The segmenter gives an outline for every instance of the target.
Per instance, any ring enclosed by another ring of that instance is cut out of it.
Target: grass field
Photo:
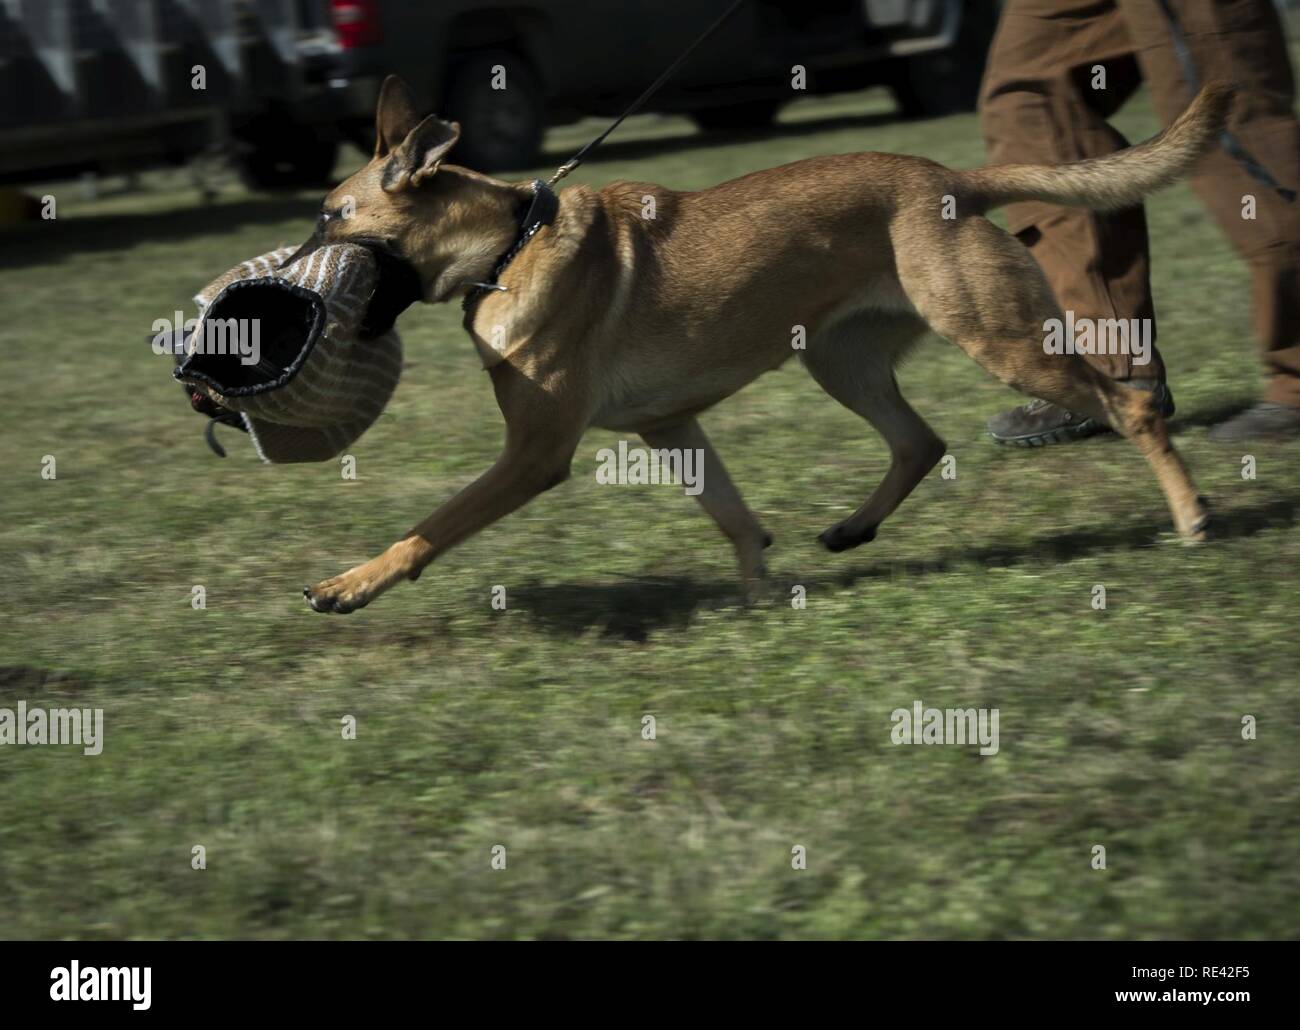
[[[202,208],[178,175],[156,175],[147,191],[89,201],[62,187],[58,220],[7,234],[0,257],[0,560],[8,571],[0,630],[0,706],[104,708],[103,754],[67,747],[0,748],[0,936],[24,937],[1232,937],[1300,935],[1300,821],[1297,597],[1299,453],[1293,445],[1253,446],[1257,478],[1242,479],[1242,451],[1209,444],[1205,425],[1252,400],[1258,386],[1245,272],[1185,185],[1150,202],[1160,339],[1179,406],[1175,436],[1216,513],[1217,539],[1197,549],[1178,544],[1154,480],[1132,447],[1111,438],[1037,452],[998,449],[982,433],[985,418],[1019,399],[946,344],[933,340],[899,376],[906,393],[948,442],[957,478],[929,477],[868,547],[827,555],[815,535],[859,504],[887,467],[885,446],[790,362],[703,418],[748,501],[777,537],[768,562],[779,588],[806,587],[807,607],[737,605],[731,550],[694,503],[670,487],[598,487],[595,452],[619,437],[593,431],[579,448],[572,479],[357,614],[342,619],[310,613],[299,591],[376,553],[491,462],[501,441],[500,415],[455,306],[411,310],[401,322],[409,366],[390,410],[354,448],[358,479],[343,480],[337,463],[268,468],[230,431],[225,462],[203,447],[201,425],[142,336],[214,275],[250,255],[305,238],[319,197],[271,198],[230,189]],[[962,167],[983,159],[975,116],[899,124],[881,93],[796,105],[780,134],[717,145],[679,138],[685,122],[642,118],[575,180],[644,179],[687,190],[804,156],[859,150],[910,152]],[[919,700],[927,706],[999,708],[1001,752],[981,759],[970,747],[894,747],[889,713]],[[1154,132],[1155,118],[1141,97],[1116,122],[1131,139]],[[586,125],[554,134],[555,164],[583,139]],[[506,586],[507,611],[492,610],[492,586]],[[1258,740],[1242,740],[1242,716],[1257,719]],[[641,739],[644,715],[656,716],[657,740]],[[43,456],[56,456],[57,480],[41,478]],[[207,609],[191,608],[193,585],[205,586]],[[791,869],[794,846],[807,848],[807,869]],[[1106,587],[1107,609],[1093,610],[1093,585]],[[507,868],[491,868],[493,846],[506,847]],[[351,715],[358,738],[343,741],[340,720]]]

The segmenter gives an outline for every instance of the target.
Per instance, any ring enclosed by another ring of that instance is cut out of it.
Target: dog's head
[[[502,253],[513,243],[523,189],[444,161],[460,137],[460,126],[431,115],[420,119],[410,90],[400,78],[390,75],[383,84],[377,107],[375,152],[369,163],[326,195],[312,237],[286,262],[286,266],[326,243],[355,243],[372,249],[381,265],[380,282],[365,318],[365,333],[381,334],[408,305],[418,300],[436,304],[457,295],[474,282],[486,279]]]

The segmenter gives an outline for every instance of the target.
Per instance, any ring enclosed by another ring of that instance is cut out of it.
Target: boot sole
[[[1049,432],[1018,437],[999,437],[990,433],[993,440],[1000,445],[1033,448],[1085,439],[1097,435],[1114,432],[1110,426],[1092,419],[1088,419],[1083,422],[1069,426],[1063,426]],[[1175,414],[1176,408],[1171,391],[1167,392],[1162,407],[1161,414],[1167,420]]]
[[[1075,441],[1097,435],[1112,432],[1110,427],[1090,419],[1085,422],[1070,426],[1063,426],[1049,432],[1019,437],[1004,438],[990,435],[998,445],[1032,448]]]

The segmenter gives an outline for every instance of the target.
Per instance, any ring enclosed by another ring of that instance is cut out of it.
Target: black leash
[[[641,107],[672,75],[691,55],[705,41],[728,20],[733,13],[741,7],[745,0],[734,0],[730,7],[719,16],[715,22],[654,81],[604,132],[583,147],[548,180],[547,185],[552,187],[580,165],[587,154],[598,146],[630,116],[638,111]]]
[[[1231,157],[1253,178],[1262,185],[1274,190],[1288,203],[1295,201],[1297,195],[1295,190],[1280,185],[1263,166],[1258,163],[1226,128],[1220,136],[1220,142],[1225,152]],[[1199,77],[1180,23],[1168,0],[1159,0],[1159,6],[1169,25],[1175,54],[1191,92],[1194,96],[1200,89]]]
[[[568,161],[559,168],[549,181],[536,180],[532,183],[533,199],[520,220],[519,234],[510,249],[499,259],[488,281],[472,284],[462,303],[463,309],[471,315],[479,299],[489,292],[506,290],[499,283],[500,275],[541,228],[552,223],[558,211],[558,199],[552,187],[580,165],[584,158],[620,126],[625,119],[638,111],[641,107],[706,40],[715,33],[746,0],[735,1],[602,133],[583,147]]]

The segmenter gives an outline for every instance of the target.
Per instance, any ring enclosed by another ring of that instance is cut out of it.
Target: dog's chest
[[[632,358],[618,363],[601,377],[601,400],[592,421],[595,426],[620,431],[635,431],[692,416],[709,408],[735,393],[762,373],[782,365],[792,353],[788,350],[774,350],[772,354],[748,355],[742,360],[726,361],[727,354],[711,354],[709,361],[697,362],[668,359],[666,354],[656,361],[653,352],[642,351]]]

